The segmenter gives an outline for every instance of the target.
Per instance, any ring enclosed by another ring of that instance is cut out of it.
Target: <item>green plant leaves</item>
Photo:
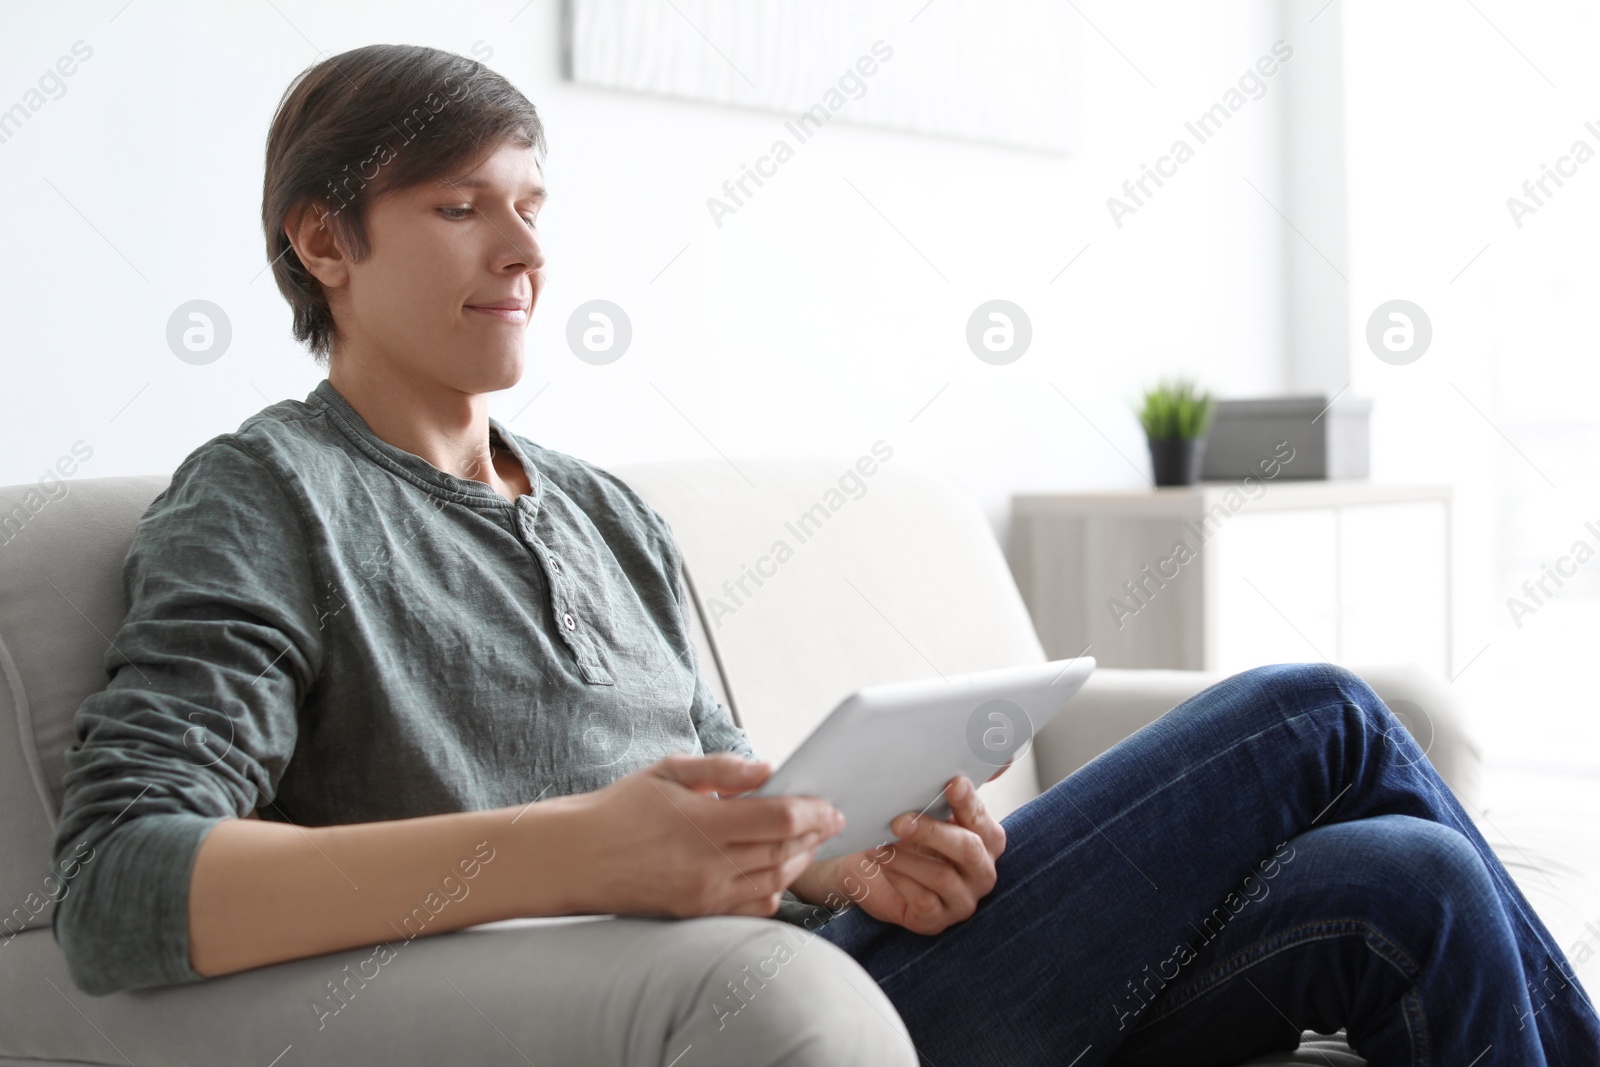
[[[1146,434],[1151,440],[1168,440],[1176,438],[1194,439],[1203,437],[1209,429],[1215,406],[1215,398],[1208,393],[1200,393],[1194,380],[1180,379],[1164,381],[1145,393],[1142,407],[1137,413]]]

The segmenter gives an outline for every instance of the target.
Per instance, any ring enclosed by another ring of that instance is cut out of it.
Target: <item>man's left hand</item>
[[[896,843],[812,864],[790,887],[799,898],[837,908],[849,899],[873,917],[931,936],[974,915],[978,901],[993,889],[997,877],[994,862],[1005,849],[1006,830],[990,816],[970,779],[960,774],[947,783],[944,792],[953,816],[947,821],[907,812],[897,818],[891,828],[901,839]]]

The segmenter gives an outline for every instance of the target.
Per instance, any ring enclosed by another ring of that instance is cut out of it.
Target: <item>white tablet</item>
[[[964,773],[979,787],[1000,768],[1026,751],[1034,736],[1050,722],[1084,683],[1096,665],[1092,656],[862,688],[839,704],[761,787],[746,795],[811,795],[826,798],[846,816],[846,829],[817,849],[817,860],[860,851],[897,839],[889,824],[904,811],[924,812],[939,820],[951,816],[942,788],[951,777]]]

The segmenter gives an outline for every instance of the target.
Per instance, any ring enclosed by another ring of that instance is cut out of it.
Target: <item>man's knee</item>
[[[1390,843],[1391,865],[1406,867],[1413,892],[1419,897],[1439,902],[1452,913],[1470,918],[1480,908],[1499,910],[1498,896],[1492,876],[1481,855],[1464,834],[1450,826],[1417,817],[1394,815],[1386,820],[1397,830]]]
[[[1359,675],[1342,665],[1320,661],[1298,661],[1265,664],[1239,671],[1229,679],[1238,684],[1282,691],[1294,691],[1330,695],[1363,696],[1372,690]]]
[[[1235,692],[1249,697],[1243,704],[1273,716],[1281,716],[1306,710],[1350,704],[1373,717],[1378,732],[1384,732],[1395,724],[1392,714],[1364,679],[1345,666],[1319,661],[1264,664],[1238,672],[1222,682]]]
[[[1330,901],[1341,901],[1379,920],[1408,914],[1420,925],[1435,932],[1447,932],[1448,925],[1465,923],[1470,930],[1478,930],[1486,920],[1484,912],[1500,913],[1493,878],[1471,841],[1456,829],[1428,819],[1399,814],[1386,814],[1323,827],[1296,838],[1315,850],[1330,849],[1324,861],[1328,869],[1322,873]]]
[[[786,1067],[858,1064],[917,1065],[918,1056],[897,1011],[869,974],[844,950],[805,929],[775,920],[748,920],[749,933],[740,933],[702,976],[683,1037],[693,1040],[693,1049],[678,1067],[714,1064],[782,1064]]]

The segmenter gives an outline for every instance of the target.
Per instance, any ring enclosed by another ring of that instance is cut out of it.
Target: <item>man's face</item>
[[[361,353],[362,362],[386,362],[403,375],[471,393],[495,392],[516,384],[522,375],[526,326],[543,285],[544,261],[535,226],[546,195],[533,149],[503,145],[470,169],[440,181],[398,191],[371,204],[367,218],[371,254],[363,262],[350,264],[347,284],[329,293],[344,347]],[[495,312],[476,308],[509,302],[514,310]]]

